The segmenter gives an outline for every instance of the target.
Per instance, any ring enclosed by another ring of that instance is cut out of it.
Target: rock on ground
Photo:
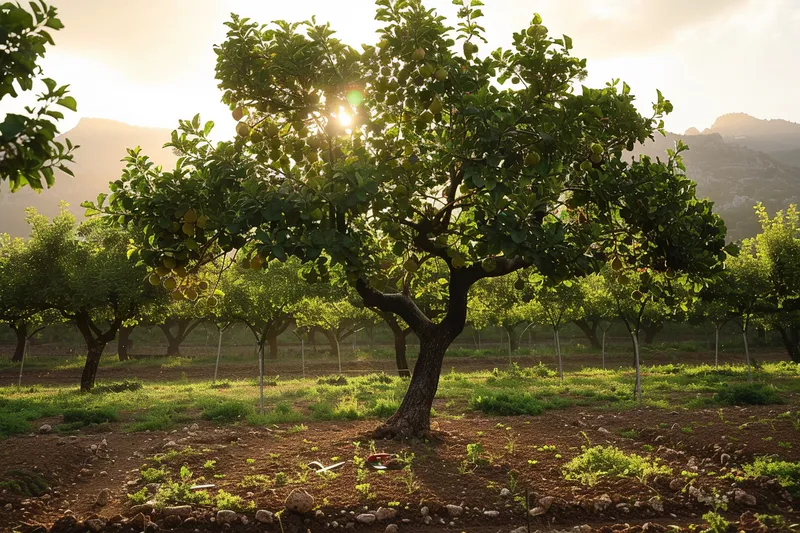
[[[235,521],[237,517],[237,513],[231,510],[219,510],[216,516],[216,520],[217,524],[231,524]]]
[[[273,523],[274,519],[274,514],[267,510],[260,509],[256,511],[255,516],[255,520],[261,523],[269,524]]]
[[[300,514],[304,514],[309,512],[313,509],[314,503],[314,497],[300,489],[294,489],[287,497],[285,501],[285,505],[288,510]]]

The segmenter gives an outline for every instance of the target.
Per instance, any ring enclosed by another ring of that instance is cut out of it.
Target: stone
[[[623,502],[616,505],[616,508],[620,511],[626,514],[630,513],[631,512],[631,508],[630,504],[626,503]]]
[[[446,511],[447,511],[449,516],[452,517],[456,517],[460,516],[463,512],[463,507],[456,505],[450,504],[445,506]]]
[[[534,517],[542,515],[544,515],[547,511],[544,507],[538,506],[529,511],[530,516]]]
[[[167,527],[172,528],[176,527],[182,524],[182,520],[180,516],[176,515],[169,515],[164,518],[163,524]]]
[[[596,430],[600,433],[606,435],[610,435],[611,433],[610,431],[605,428],[601,427],[600,427]]]
[[[752,507],[756,505],[757,502],[756,497],[748,493],[741,489],[736,489],[734,493],[734,501],[739,504]]]
[[[44,424],[40,426],[39,430],[38,430],[40,434],[46,434],[51,432],[52,430],[52,426],[47,424]]]
[[[188,505],[181,505],[183,506],[178,506],[164,507],[163,514],[165,517],[170,516],[177,516],[184,519],[192,515],[192,507]]]
[[[317,510],[315,513],[315,518],[318,520],[323,520],[325,519],[325,515],[323,511],[321,510]]]
[[[242,525],[245,526],[249,524],[249,519],[244,515],[243,515],[239,517],[239,519]]]
[[[173,440],[171,440],[167,442],[161,447],[164,449],[172,448],[176,448],[178,446],[176,442]]]
[[[287,497],[285,501],[285,505],[288,510],[300,514],[304,514],[310,512],[314,506],[314,497],[303,490],[299,489],[294,489]]]
[[[612,503],[612,501],[608,494],[602,494],[601,496],[594,500],[593,506],[595,512],[599,513],[605,511]]]
[[[94,518],[85,521],[84,524],[88,529],[94,533],[99,533],[105,528],[106,524],[105,520],[98,518]]]
[[[670,481],[669,486],[670,490],[675,491],[675,492],[679,491],[683,488],[684,484],[683,480],[679,478],[676,478]]]
[[[141,513],[149,515],[153,512],[154,505],[148,502],[144,504],[139,505],[135,505],[131,507],[128,513],[128,516],[134,516]]]
[[[500,492],[500,496],[503,497],[510,497],[511,495],[511,491],[507,488],[503,488]]]
[[[95,504],[102,507],[107,505],[110,500],[110,490],[106,488],[101,490],[98,495]]]
[[[545,497],[543,497],[538,500],[538,505],[543,508],[546,512],[548,511],[555,500],[555,497],[549,496]]]
[[[189,426],[188,430],[192,432],[194,432],[199,430],[199,426],[197,423],[193,423],[193,424]]]
[[[399,529],[398,525],[394,524],[389,524],[385,529],[384,533],[398,533]]]
[[[268,524],[272,524],[274,520],[274,514],[267,510],[261,509],[256,511],[255,516],[255,520],[261,523]]]
[[[397,509],[380,507],[375,513],[376,519],[379,521],[385,521],[394,519],[397,513]]]
[[[427,506],[423,506],[420,510],[421,516],[428,516],[429,514],[429,509]]]
[[[483,512],[483,515],[490,518],[495,518],[499,517],[500,513],[499,511],[495,510],[488,510]]]
[[[664,504],[662,500],[656,497],[652,497],[648,502],[649,507],[654,511],[660,513],[664,513]]]
[[[355,520],[359,523],[364,524],[370,524],[376,521],[376,516],[373,514],[368,513],[364,513],[356,516]]]
[[[237,517],[237,513],[231,510],[219,510],[216,515],[216,523],[222,525],[227,524],[231,524],[235,521]]]
[[[345,525],[345,529],[355,529],[355,523],[353,522],[349,522]]]
[[[144,514],[140,512],[133,517],[129,520],[128,525],[132,526],[135,530],[140,531],[144,529],[145,525],[148,521]]]
[[[428,516],[424,516],[423,519],[424,524],[429,525],[434,521],[430,515],[426,515]]]

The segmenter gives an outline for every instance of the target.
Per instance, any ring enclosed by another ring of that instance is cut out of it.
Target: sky
[[[800,123],[800,68],[800,0],[484,0],[486,36],[490,43],[480,53],[511,43],[511,33],[527,26],[535,11],[541,14],[552,35],[566,34],[574,39],[574,55],[587,58],[589,75],[584,84],[597,87],[617,77],[630,84],[643,112],[649,112],[658,87],[676,108],[666,121],[667,129],[680,133],[693,125],[701,130],[712,125],[716,117],[729,112],[744,112],[760,118],[781,118]],[[69,85],[78,102],[78,113],[69,114],[60,130],[66,131],[82,117],[108,118],[135,125],[174,128],[180,118],[190,118],[199,111],[203,120],[215,120],[217,136],[233,135],[234,124],[214,80],[215,57],[212,46],[225,40],[225,25],[231,11],[264,23],[277,19],[304,20],[316,14],[318,21],[329,21],[343,41],[356,46],[376,42],[373,0],[51,0],[66,28],[55,33],[56,46],[50,48],[42,64],[46,75]],[[427,0],[426,5],[452,17],[456,11],[450,0]],[[8,111],[27,100],[0,103]]]

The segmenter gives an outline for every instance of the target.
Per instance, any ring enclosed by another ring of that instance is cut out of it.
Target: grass
[[[98,383],[97,393],[81,394],[75,386],[0,387],[0,438],[32,431],[40,419],[64,416],[64,423],[56,428],[60,431],[77,431],[87,426],[121,422],[121,430],[130,432],[171,430],[201,418],[220,424],[245,423],[256,426],[298,426],[314,420],[354,420],[387,418],[396,410],[408,386],[408,380],[384,374],[359,376],[277,380],[276,386],[264,389],[265,409],[262,414],[258,408],[258,388],[253,380],[224,380],[212,389],[210,381],[136,382]],[[791,362],[763,363],[758,380],[769,384],[748,385],[745,366],[721,366],[672,364],[642,367],[645,401],[641,405],[632,400],[633,371],[628,368],[609,370],[585,368],[567,373],[563,381],[559,380],[550,366],[539,364],[527,368],[513,365],[503,370],[467,372],[444,371],[437,394],[437,417],[459,417],[469,410],[490,415],[533,415],[574,405],[622,410],[644,406],[656,408],[699,407],[780,401],[800,395],[800,366]],[[130,363],[137,365],[162,365],[164,361],[157,359]]]
[[[774,478],[791,494],[796,497],[800,496],[800,462],[791,462],[783,460],[773,456],[762,456],[757,458],[750,464],[744,465],[743,469],[746,477],[755,478],[762,476],[766,476]]]
[[[669,475],[672,471],[669,467],[659,464],[657,459],[651,460],[637,454],[629,454],[613,446],[605,446],[600,445],[592,447],[583,447],[583,452],[564,465],[563,472],[565,479],[577,481],[585,485],[594,486],[599,479],[605,476],[626,477],[633,477],[644,483],[653,476],[662,474]]]

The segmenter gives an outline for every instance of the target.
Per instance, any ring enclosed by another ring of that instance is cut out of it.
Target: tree
[[[28,219],[33,231],[28,244],[31,256],[31,264],[36,265],[32,273],[37,290],[29,295],[40,308],[57,310],[64,318],[73,322],[83,337],[87,347],[87,357],[81,379],[81,391],[87,391],[93,388],[100,360],[106,345],[114,339],[121,324],[135,314],[139,306],[148,300],[155,288],[145,285],[146,269],[135,266],[127,257],[129,238],[124,232],[104,227],[96,220],[76,226],[74,218],[65,208],[51,221],[31,209]]]
[[[29,297],[30,291],[36,290],[32,283],[30,257],[24,239],[12,238],[7,234],[0,234],[0,319],[11,327],[17,338],[17,344],[12,358],[12,362],[21,362],[24,354],[29,335],[29,329],[42,309]]]
[[[7,180],[13,192],[26,185],[37,190],[52,186],[55,180],[54,168],[73,175],[65,163],[72,162],[74,146],[67,139],[65,145],[54,140],[59,133],[56,121],[63,118],[63,113],[55,108],[64,108],[75,112],[77,106],[75,99],[67,94],[67,86],[57,87],[57,83],[49,78],[41,78],[47,90],[38,96],[38,106],[25,108],[26,114],[8,113],[0,124],[0,180]],[[0,45],[3,52],[0,56],[0,102],[8,97],[16,98],[20,92],[33,90],[34,81],[42,75],[42,69],[37,63],[45,54],[47,45],[55,45],[48,30],[58,30],[64,27],[57,17],[57,10],[43,2],[30,2],[30,13],[17,3],[8,1],[0,4],[0,17],[3,22]]]
[[[562,356],[560,344],[560,329],[566,323],[573,321],[582,315],[580,296],[580,289],[578,283],[571,280],[565,280],[556,284],[550,283],[548,279],[534,273],[529,279],[532,286],[532,298],[527,311],[533,321],[542,324],[547,324],[553,329],[554,343],[557,355],[560,380],[564,379]]]
[[[333,264],[341,264],[367,307],[398,315],[420,339],[420,355],[402,404],[377,436],[420,435],[429,430],[431,409],[447,347],[465,328],[469,288],[483,278],[503,276],[532,265],[549,278],[560,280],[600,268],[611,234],[641,234],[647,245],[641,262],[661,268],[715,269],[724,245],[724,227],[707,202],[695,200],[692,184],[673,162],[624,161],[623,151],[650,137],[673,106],[659,93],[652,118],[637,113],[629,87],[617,80],[600,89],[572,89],[586,76],[585,61],[571,56],[572,39],[550,37],[539,16],[513,36],[513,46],[480,56],[477,42],[482,40],[480,1],[458,2],[459,26],[454,30],[418,0],[377,0],[376,18],[382,25],[379,44],[358,51],[336,39],[330,27],[315,22],[260,24],[233,16],[226,41],[216,48],[219,86],[238,123],[236,140],[212,145],[208,138],[211,125],[201,126],[199,118],[182,122],[169,144],[183,155],[170,172],[152,168],[144,155],[132,150],[123,177],[114,183],[108,205],[96,205],[116,222],[144,235],[140,259],[151,266],[168,250],[180,250],[191,264],[208,260],[218,248],[227,252],[251,239],[265,258],[297,257],[323,278],[329,275],[325,252]],[[382,279],[381,250],[392,250],[393,263],[414,271],[424,257],[433,255],[448,266],[446,313],[433,318],[425,314],[409,291],[377,288],[373,281]],[[208,218],[208,226],[187,236],[174,226],[189,209]],[[661,204],[656,210],[640,191],[646,191]]]
[[[764,321],[779,332],[790,359],[795,362],[800,362],[800,214],[795,205],[791,205],[785,211],[779,211],[771,219],[764,206],[760,204],[755,208],[762,227],[762,232],[755,237],[756,254],[766,270],[765,274],[770,285],[768,294],[760,299],[766,304]]]
[[[473,326],[482,329],[489,325],[499,326],[507,334],[509,356],[519,348],[519,339],[516,329],[521,325],[529,323],[522,308],[523,303],[521,287],[525,286],[523,280],[510,276],[496,278],[487,278],[476,283],[473,289],[469,307],[469,312]]]
[[[606,339],[607,332],[613,324],[613,320],[617,316],[615,302],[602,275],[598,274],[593,274],[582,278],[578,281],[579,287],[582,312],[575,322],[591,341],[592,337],[596,340],[596,332],[599,327],[603,336],[600,341],[602,368],[605,369]]]

